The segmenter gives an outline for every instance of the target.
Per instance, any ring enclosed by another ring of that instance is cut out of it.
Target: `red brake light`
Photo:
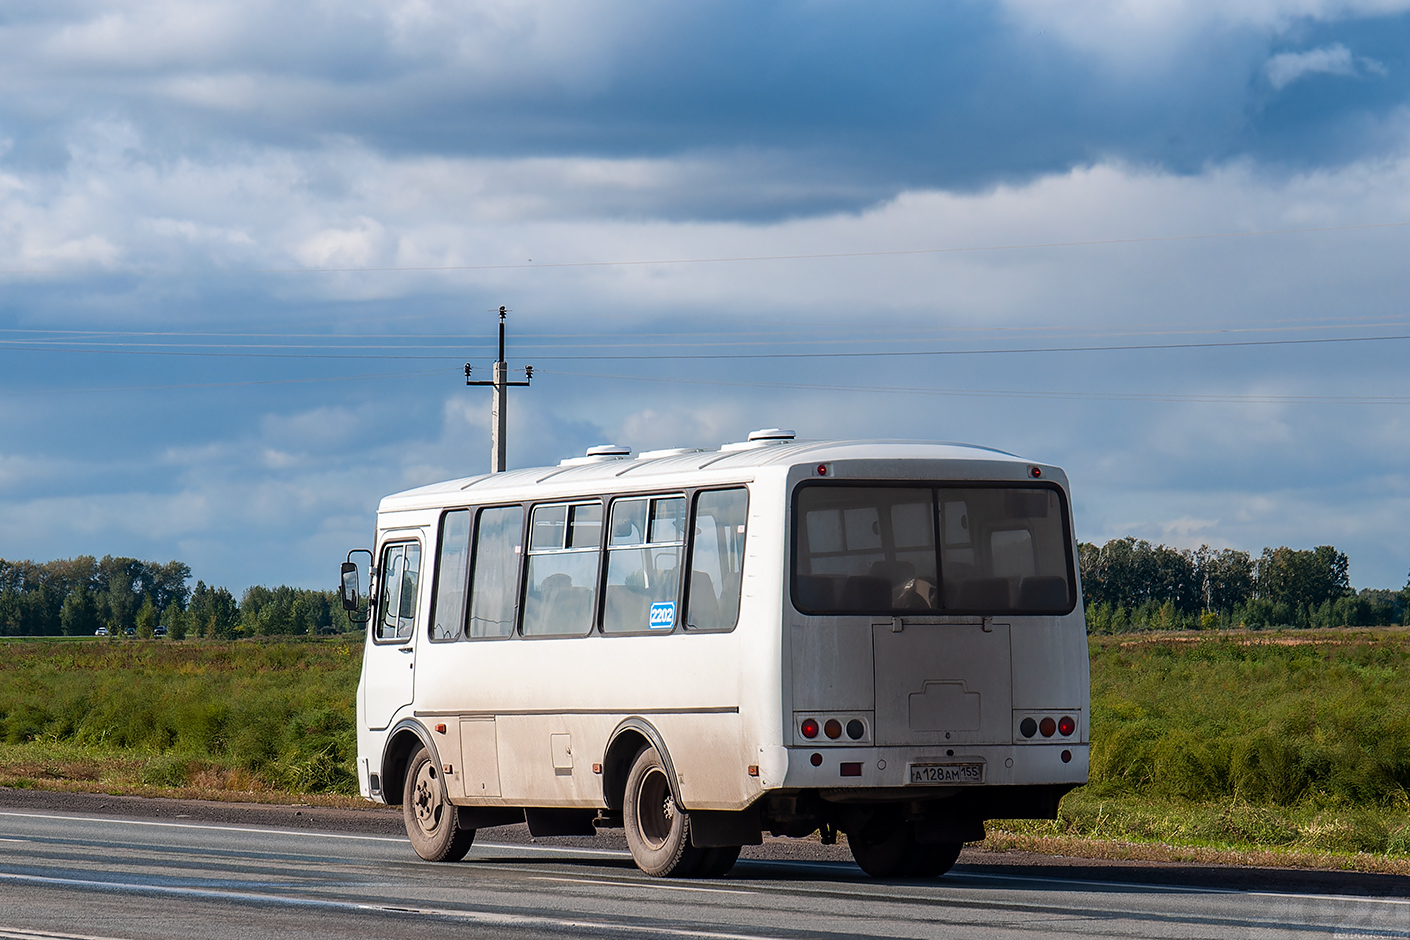
[[[819,726],[817,721],[812,718],[806,718],[801,725],[801,732],[804,737],[810,739],[815,738],[819,732]]]
[[[1070,736],[1076,731],[1075,721],[1071,716],[1063,716],[1058,723],[1058,732],[1064,736]]]

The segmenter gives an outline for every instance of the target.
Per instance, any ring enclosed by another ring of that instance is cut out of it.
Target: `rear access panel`
[[[1011,709],[1010,628],[1008,624],[957,623],[917,623],[895,620],[873,625],[876,743],[880,746],[978,744],[1012,744]]]

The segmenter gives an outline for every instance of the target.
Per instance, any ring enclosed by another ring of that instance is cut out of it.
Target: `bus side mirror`
[[[373,589],[370,577],[376,573],[371,567],[372,557],[371,551],[355,549],[349,552],[346,560],[340,567],[339,593],[341,604],[350,622],[360,624],[368,621],[371,604],[371,597],[362,595],[360,588],[359,565],[351,560],[354,554],[366,555],[369,573],[369,592]]]
[[[358,568],[355,562],[347,561],[341,564],[340,594],[342,606],[346,611],[354,612],[358,610],[360,605]]]

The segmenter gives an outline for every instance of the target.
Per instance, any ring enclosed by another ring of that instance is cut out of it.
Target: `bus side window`
[[[445,512],[442,518],[440,546],[432,608],[430,638],[434,641],[454,640],[460,636],[465,612],[465,593],[468,570],[471,513],[468,509]]]
[[[376,639],[381,640],[405,639],[411,636],[414,622],[419,578],[420,545],[416,543],[398,543],[384,547],[382,570],[381,617],[379,621]]]
[[[506,637],[513,633],[518,587],[519,562],[522,550],[523,508],[517,505],[484,509],[480,511],[473,556],[473,577],[467,633],[471,638]]]
[[[747,489],[737,489],[701,492],[696,496],[690,573],[687,596],[688,627],[699,630],[731,630],[737,622],[740,603],[748,498]]]
[[[542,505],[533,509],[522,628],[524,636],[582,636],[590,631],[594,615],[602,518],[602,503]]]
[[[602,627],[604,633],[659,631],[666,634],[676,628],[677,618],[680,565],[684,544],[685,498],[676,497],[617,499],[612,509]]]

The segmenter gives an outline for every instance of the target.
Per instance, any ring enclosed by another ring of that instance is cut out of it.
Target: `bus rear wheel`
[[[917,843],[911,824],[902,822],[892,826],[879,836],[873,832],[848,833],[848,843],[855,861],[870,876],[880,878],[934,878],[948,872],[958,859],[962,846],[960,842],[930,843]]]
[[[457,807],[449,802],[441,774],[428,749],[422,747],[408,764],[403,797],[404,824],[413,848],[420,857],[428,861],[451,862],[463,859],[473,843],[475,830],[460,827]]]
[[[635,863],[646,874],[661,877],[688,877],[696,872],[705,851],[691,845],[689,815],[676,804],[670,781],[662,759],[653,748],[645,748],[635,759],[627,779],[623,804],[623,819],[626,838]]]

